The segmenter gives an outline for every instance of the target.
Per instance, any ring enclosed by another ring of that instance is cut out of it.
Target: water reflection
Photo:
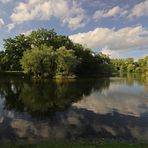
[[[123,83],[122,86],[120,83],[122,82],[117,83],[117,80],[113,81],[112,80],[112,84],[110,86],[109,90],[105,90],[100,93],[96,91],[90,94],[92,95],[87,96],[81,100],[76,103],[72,104],[75,106],[79,108],[84,108],[88,110],[90,110],[96,113],[106,114],[111,112],[115,110],[114,109],[118,111],[119,113],[127,115],[138,116],[146,112],[148,112],[148,94],[144,91],[144,87],[142,86],[140,86],[134,83],[132,86],[128,86]]]
[[[107,89],[109,86],[109,79],[93,80],[77,80],[57,81],[35,82],[31,82],[12,79],[9,80],[9,79],[0,84],[0,93],[2,98],[5,98],[4,105],[5,109],[8,110],[14,110],[20,112],[28,112],[31,116],[40,117],[44,118],[45,116],[49,117],[49,115],[57,111],[63,111],[70,106],[73,102],[77,102],[78,100],[82,99],[83,96],[88,96],[91,92],[93,90],[102,91],[100,90]]]
[[[129,76],[126,78],[112,78],[85,80],[54,81],[40,82],[32,82],[20,79],[10,78],[0,79],[0,139],[10,139],[14,140],[16,139],[39,140],[44,139],[53,140],[62,139],[97,138],[105,138],[118,139],[148,141],[148,93],[146,89],[146,84],[142,78],[136,78]]]

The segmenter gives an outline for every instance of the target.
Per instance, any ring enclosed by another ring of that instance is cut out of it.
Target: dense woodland
[[[21,34],[13,38],[4,39],[4,46],[5,50],[0,52],[0,71],[23,71],[23,72],[36,77],[45,77],[68,76],[86,76],[109,75],[113,73],[124,72],[146,73],[148,70],[148,55],[144,59],[140,59],[135,62],[133,58],[123,59],[110,59],[109,56],[99,53],[93,52],[90,48],[86,48],[79,44],[73,43],[67,36],[59,35],[53,30],[43,29],[44,28],[36,30],[38,31],[33,31],[28,35]]]
[[[142,59],[134,60],[133,58],[121,59],[112,59],[111,62],[114,67],[114,71],[116,72],[125,73],[143,73],[143,74],[148,72],[148,56],[146,56]]]

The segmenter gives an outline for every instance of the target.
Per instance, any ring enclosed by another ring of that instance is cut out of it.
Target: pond
[[[57,81],[53,80],[51,81],[41,81],[35,82],[16,77],[1,76],[0,81],[0,141],[5,140],[25,140],[29,141],[48,140],[63,140],[86,139],[115,139],[119,140],[144,141],[148,142],[148,84],[140,77],[136,77],[129,75],[126,77],[115,77],[95,79],[65,80]]]

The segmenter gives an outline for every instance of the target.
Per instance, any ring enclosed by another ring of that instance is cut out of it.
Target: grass
[[[8,143],[0,144],[0,148],[148,148],[148,144],[141,143],[141,144],[139,143],[135,144],[129,143],[123,142],[125,143],[119,142],[110,142],[94,143],[86,143],[80,142],[76,143],[72,142],[62,143],[48,143],[44,142],[46,143],[32,144],[26,144],[12,143]]]

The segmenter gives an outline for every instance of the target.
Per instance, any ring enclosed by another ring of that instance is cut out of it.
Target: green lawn
[[[69,143],[61,144],[63,143],[53,144],[46,143],[36,144],[12,144],[8,143],[6,144],[2,144],[1,143],[0,148],[148,148],[148,144],[137,144],[121,143],[114,143],[108,142],[110,143],[105,142],[103,143],[96,143],[92,144],[80,143]]]

